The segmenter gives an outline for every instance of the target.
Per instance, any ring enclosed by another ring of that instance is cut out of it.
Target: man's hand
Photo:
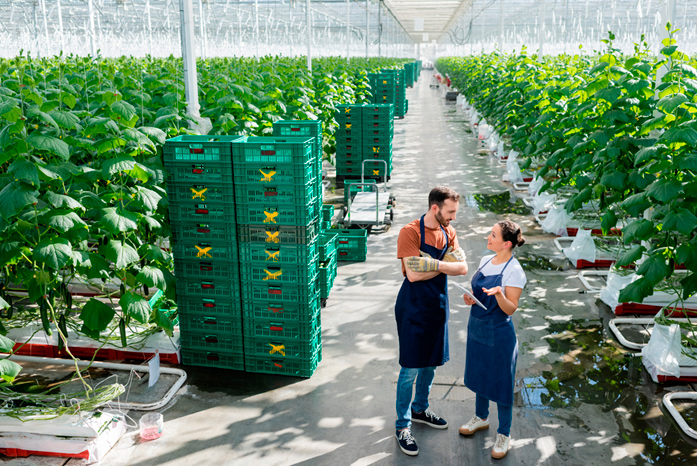
[[[438,271],[439,267],[439,261],[435,259],[428,257],[417,257],[413,256],[408,258],[407,257],[406,266],[410,269],[415,272],[429,272]]]
[[[463,262],[467,259],[464,251],[461,247],[454,250],[452,247],[449,247],[444,256],[443,259],[444,262]]]

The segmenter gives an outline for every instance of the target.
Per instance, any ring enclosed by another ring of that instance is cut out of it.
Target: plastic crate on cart
[[[242,304],[239,297],[233,298],[217,298],[193,297],[182,294],[177,296],[177,304],[180,311],[190,315],[197,315],[206,316],[210,315],[217,316],[227,316],[239,318],[242,314]]]
[[[219,136],[203,135],[182,135],[165,141],[163,150],[165,165],[169,162],[188,162],[192,161],[199,162],[222,162],[231,163],[231,143],[236,141],[245,140],[245,136],[234,135],[230,136],[226,135]]]
[[[238,238],[240,243],[260,243],[272,245],[297,244],[308,244],[313,242],[316,238],[319,231],[319,222],[314,222],[306,226],[250,225],[242,225],[238,226]]]
[[[221,352],[243,352],[244,348],[243,333],[221,332],[216,333],[212,332],[198,332],[190,331],[180,333],[180,341],[182,348],[198,350],[203,350]]]
[[[239,280],[235,279],[230,280],[224,279],[204,279],[194,278],[190,279],[185,277],[177,280],[177,293],[179,296],[184,295],[188,298],[224,298],[240,300],[240,287]]]
[[[338,230],[328,230],[320,232],[318,243],[319,255],[319,261],[322,262],[326,261],[331,256],[335,253],[337,248],[339,235]]]
[[[240,252],[239,257],[241,263],[255,263],[266,264],[274,266],[279,265],[291,265],[306,266],[312,263],[318,259],[318,242],[315,241],[308,244],[276,244],[254,243],[243,243],[239,245]]]
[[[337,243],[337,248],[348,247],[353,248],[367,246],[367,230],[359,229],[338,229],[334,232],[338,234]]]
[[[243,311],[244,319],[268,319],[286,321],[292,321],[307,320],[315,318],[320,310],[320,299],[319,292],[316,292],[314,296],[310,296],[308,300],[300,302],[284,303],[271,300],[261,300],[245,301],[243,304]]]
[[[237,260],[232,261],[214,260],[175,260],[175,276],[179,278],[200,279],[204,280],[211,279],[216,279],[239,280],[239,273],[238,264]]]
[[[183,241],[174,243],[173,252],[175,261],[190,261],[193,263],[204,262],[219,261],[228,262],[237,261],[238,257],[238,246],[236,241],[216,241],[206,242]]]
[[[301,358],[279,358],[274,355],[256,356],[245,356],[245,366],[247,372],[277,374],[309,378],[313,375],[318,365],[320,359],[321,349],[320,347],[317,352],[309,359]]]
[[[307,302],[314,297],[317,291],[315,282],[311,282],[307,284],[283,283],[269,283],[265,282],[261,283],[253,282],[251,283],[244,283],[242,287],[243,291],[244,300],[274,301],[280,304],[303,302]]]
[[[241,315],[231,315],[212,313],[203,314],[195,313],[190,313],[181,309],[179,312],[179,324],[180,328],[184,334],[191,332],[205,332],[215,334],[226,334],[243,335],[243,327]]]
[[[206,242],[229,241],[236,241],[237,237],[237,228],[236,223],[214,222],[193,222],[189,221],[176,223],[171,225],[173,239],[175,243],[185,241]]]
[[[203,202],[191,204],[179,205],[170,205],[169,210],[170,220],[172,224],[177,224],[181,222],[191,221],[204,222],[221,222],[234,224],[236,222],[234,198],[224,203],[207,203]]]
[[[245,337],[245,354],[248,356],[272,356],[276,358],[289,358],[310,360],[318,350],[321,343],[321,332],[318,332],[307,340],[300,340],[284,338],[275,336],[263,337]]]
[[[200,350],[195,350],[182,347],[182,358],[185,365],[212,367],[244,371],[245,367],[245,358],[243,352],[224,352]]]
[[[296,226],[307,226],[317,220],[316,210],[314,203],[318,202],[314,197],[300,204],[292,205],[276,205],[270,202],[264,203],[249,203],[244,205],[238,204],[237,216],[238,232],[242,225],[257,224]]]
[[[362,149],[360,150],[350,151],[350,152],[343,150],[337,150],[336,155],[336,163],[339,163],[347,161],[358,161],[362,160]]]
[[[246,141],[232,144],[232,153],[235,164],[246,163],[278,164],[279,163],[296,163],[303,164],[308,160],[314,161],[317,154],[313,150],[314,139],[310,137],[249,137]]]
[[[292,321],[287,320],[283,321],[271,319],[245,319],[244,324],[244,337],[263,337],[282,338],[291,340],[302,340],[307,341],[315,337],[317,332],[321,328],[320,313],[314,318],[306,320]]]
[[[363,145],[369,145],[375,143],[392,143],[394,136],[394,125],[391,125],[389,129],[371,128],[364,130],[362,138],[363,138]]]
[[[316,185],[319,181],[314,179],[310,179],[303,184],[287,184],[255,183],[245,184],[237,183],[235,191],[235,200],[238,206],[238,210],[243,210],[240,205],[256,203],[257,204],[271,203],[281,205],[307,206],[310,201],[316,198],[317,194]]]

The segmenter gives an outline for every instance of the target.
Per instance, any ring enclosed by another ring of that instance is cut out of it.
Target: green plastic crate
[[[294,265],[282,264],[274,265],[253,263],[240,265],[240,278],[243,285],[250,284],[285,285],[283,284],[296,285],[303,285],[315,281],[318,273],[318,265],[317,256],[315,256],[314,261],[307,265]]]
[[[326,221],[331,221],[333,218],[335,211],[335,206],[333,205],[327,204],[323,204],[321,208],[321,220]]]
[[[233,197],[229,201],[223,202],[200,202],[181,205],[171,204],[169,207],[170,224],[175,224],[193,221],[205,223],[219,222],[235,224],[236,220],[236,216],[235,203]]]
[[[182,347],[181,351],[183,362],[186,365],[209,367],[244,371],[245,367],[245,358],[243,352],[223,352],[199,350],[195,350]]]
[[[344,122],[345,123],[350,122],[355,123],[360,122],[362,118],[361,107],[360,105],[352,104],[341,104],[336,106],[335,117],[336,121],[340,123]]]
[[[328,260],[336,251],[339,234],[337,230],[325,230],[320,233],[318,242],[319,258],[319,262],[324,262]]]
[[[279,358],[274,355],[256,356],[245,356],[245,367],[247,372],[259,373],[263,373],[301,377],[307,378],[313,375],[317,367],[320,360],[321,350],[321,346],[311,358]]]
[[[262,337],[301,341],[309,341],[316,337],[317,332],[321,329],[320,314],[317,314],[315,317],[305,320],[292,321],[288,320],[284,321],[271,319],[253,319],[249,318],[244,320],[244,338],[255,338]]]
[[[280,120],[273,123],[274,136],[283,136],[300,137],[305,136],[316,137],[322,135],[322,120]]]
[[[265,164],[294,163],[305,164],[308,159],[314,161],[317,154],[313,150],[314,140],[310,137],[249,137],[246,141],[232,144],[232,153],[235,164],[244,163],[260,163]]]
[[[318,242],[314,241],[308,244],[275,244],[253,243],[242,243],[238,246],[240,251],[239,258],[241,263],[254,263],[274,265],[301,265],[306,266],[312,263],[318,259]]]
[[[321,333],[319,330],[312,338],[305,340],[300,340],[277,337],[245,337],[245,355],[249,356],[270,357],[282,359],[310,360],[317,352],[321,343]]]
[[[180,294],[177,297],[177,305],[180,310],[188,314],[205,315],[214,315],[236,316],[238,317],[242,315],[242,305],[238,296],[236,299],[228,298],[213,298],[193,297]]]
[[[318,200],[314,198],[305,202],[294,205],[288,205],[276,204],[271,201],[264,203],[250,203],[237,205],[237,212],[238,232],[241,226],[254,224],[259,225],[267,224],[270,226],[307,226],[318,220],[317,215],[317,210],[314,205]]]
[[[215,279],[239,280],[240,276],[237,259],[231,261],[215,260],[175,260],[175,275],[177,278],[200,279],[202,280]]]
[[[172,162],[223,162],[231,164],[231,143],[237,141],[243,140],[247,137],[236,135],[230,136],[224,135],[220,136],[204,135],[183,135],[165,141],[163,151],[165,164]]]
[[[330,292],[333,286],[334,280],[337,274],[337,252],[335,251],[326,261],[320,264],[318,282],[319,280],[320,297],[324,299],[328,298]]]
[[[180,332],[180,343],[183,348],[195,350],[202,350],[220,352],[226,352],[239,353],[244,351],[243,333],[225,332],[190,331]]]
[[[242,287],[244,301],[254,300],[255,301],[273,301],[282,304],[305,302],[310,302],[317,292],[316,283],[312,282],[306,284],[280,283],[282,284],[262,282],[264,283],[251,282],[253,283],[244,283]]]
[[[271,245],[302,244],[310,244],[315,240],[319,231],[319,222],[314,222],[306,226],[250,225],[242,225],[238,226],[238,238],[240,243],[258,243]]]
[[[212,222],[183,221],[171,224],[172,236],[175,244],[182,242],[202,242],[206,243],[211,242],[225,241],[226,242],[237,241],[237,229],[236,222],[222,222],[216,221]]]
[[[371,131],[376,131],[385,132],[393,134],[394,128],[394,121],[372,121],[368,122],[365,122],[362,126],[364,133]]]
[[[343,134],[336,134],[335,137],[337,147],[347,148],[347,150],[351,150],[350,148],[362,147],[363,140],[363,134],[359,131],[350,131],[351,134],[347,135]]]
[[[367,260],[367,250],[354,249],[344,248],[339,248],[337,251],[337,260],[341,261],[362,262]]]
[[[232,184],[233,180],[232,161],[228,162],[170,162],[165,164],[166,171],[168,172],[168,181],[176,183],[187,183],[202,184],[209,183]]]
[[[320,221],[320,231],[329,230],[332,228],[332,224],[331,221]]]
[[[337,239],[337,261],[365,261],[367,256],[367,231],[360,229],[350,229],[346,230],[337,230],[339,235]]]
[[[239,280],[235,279],[208,279],[188,278],[184,277],[177,279],[176,287],[178,296],[184,296],[188,298],[212,298],[214,299],[221,298],[233,299],[240,300],[240,287]]]
[[[258,183],[263,184],[272,184],[279,185],[281,184],[294,185],[298,184],[303,185],[314,178],[316,174],[316,162],[310,159],[303,162],[291,163],[269,162],[251,162],[239,163],[235,165],[234,178],[236,185],[245,185]]]
[[[309,297],[307,300],[299,302],[279,302],[272,300],[255,300],[245,301],[242,306],[244,319],[265,319],[285,321],[292,321],[307,320],[315,318],[321,309],[319,291],[315,291],[315,295]]]
[[[391,104],[374,104],[372,105],[363,105],[362,110],[363,120],[369,119],[367,120],[373,119],[377,117],[380,119],[392,119],[394,116],[394,106]]]
[[[232,315],[213,313],[200,314],[198,313],[191,313],[183,309],[179,309],[178,313],[179,319],[179,323],[182,333],[201,332],[216,334],[228,334],[243,335],[243,326],[241,314]]]
[[[311,179],[302,184],[270,184],[272,183],[237,184],[234,197],[237,205],[270,203],[278,205],[291,205],[301,207],[305,207],[316,198],[317,192],[316,188],[317,180]],[[242,210],[239,206],[237,210]]]
[[[368,158],[365,156],[369,156],[392,155],[392,142],[385,144],[380,144],[374,143],[365,145],[363,153],[365,154],[363,158]]]
[[[237,261],[238,257],[238,245],[236,241],[216,241],[206,242],[182,241],[174,243],[173,250],[173,254],[175,261],[209,262],[211,261],[224,262]]]
[[[363,157],[362,152],[362,147],[360,150],[350,151],[340,150],[338,147],[335,156],[335,163],[342,163],[348,161],[361,161]]]
[[[167,184],[168,201],[170,205],[176,204],[199,203],[224,203],[232,199],[235,191],[233,184],[209,183],[178,183],[170,180]]]

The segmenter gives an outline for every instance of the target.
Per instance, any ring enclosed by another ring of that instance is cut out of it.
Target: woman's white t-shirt
[[[479,267],[482,274],[486,276],[499,275],[503,269],[502,286],[505,296],[505,288],[508,287],[524,288],[527,281],[523,268],[515,257],[513,257],[507,267],[503,270],[506,264],[505,262],[497,265],[492,264],[490,260],[495,256],[494,254],[485,256],[481,259]]]

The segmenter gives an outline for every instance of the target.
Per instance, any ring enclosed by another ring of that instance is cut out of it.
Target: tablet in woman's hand
[[[476,305],[483,308],[484,309],[486,309],[486,306],[480,301],[466,288],[459,284],[455,282],[452,282],[455,286],[462,290],[464,294],[473,300],[474,300]]]

